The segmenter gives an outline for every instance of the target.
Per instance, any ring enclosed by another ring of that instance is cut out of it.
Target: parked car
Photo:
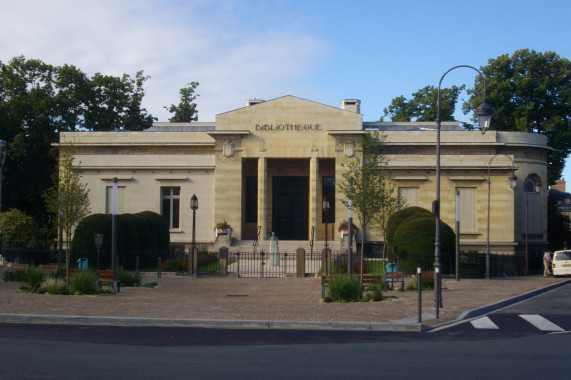
[[[552,262],[552,271],[554,276],[571,275],[571,250],[564,250],[560,251],[555,251],[553,255]]]

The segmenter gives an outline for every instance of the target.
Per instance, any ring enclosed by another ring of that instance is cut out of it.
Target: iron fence
[[[340,274],[347,272],[348,262],[347,252],[331,252],[330,257],[324,261],[323,252],[288,252],[284,251],[274,254],[261,251],[230,251],[227,257],[227,275],[238,277],[292,277],[297,275],[298,270],[302,270],[305,275]],[[188,273],[188,254],[180,251],[171,251],[167,252],[117,252],[117,267],[131,271],[158,272],[181,272]],[[25,263],[32,265],[59,263],[58,251],[3,248],[2,253],[3,259],[8,262]],[[491,253],[490,258],[490,275],[495,276],[525,274],[525,255],[519,254]],[[411,265],[411,260],[418,266],[414,254],[409,254],[405,259],[396,259],[394,263],[385,262],[381,257],[363,257],[364,274],[382,274],[387,270],[396,270],[412,274],[416,272],[416,266]],[[93,251],[85,252],[73,250],[70,254],[70,267],[75,268],[83,265],[96,269],[111,269],[111,253]],[[460,257],[460,278],[483,278],[486,270],[486,253],[470,252],[461,252]],[[198,249],[198,275],[216,275],[220,274],[220,252]],[[455,259],[451,260],[443,260],[441,268],[443,275],[455,275]],[[541,266],[541,257],[529,255],[528,260],[529,270],[533,273]],[[358,274],[361,270],[361,257],[356,252],[353,256],[353,273]],[[433,258],[428,258],[419,264],[423,271],[433,271]],[[62,255],[63,266],[65,264],[65,251]],[[304,257],[301,267],[297,260]]]

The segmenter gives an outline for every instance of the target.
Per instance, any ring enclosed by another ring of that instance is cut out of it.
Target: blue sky
[[[337,107],[341,99],[356,98],[362,101],[361,111],[365,121],[378,120],[393,98],[400,95],[407,96],[428,84],[437,86],[441,75],[455,65],[485,66],[488,60],[524,48],[540,51],[554,51],[562,57],[571,58],[570,24],[571,4],[568,0],[520,1],[386,1],[296,1],[136,0],[110,1],[56,0],[50,1],[0,0],[0,60],[7,61],[15,56],[22,55],[56,65],[73,64],[91,75],[97,72],[113,75],[132,74],[142,70],[152,78],[147,81],[144,107],[161,121],[167,121],[169,114],[163,107],[178,102],[178,90],[190,81],[200,81],[198,102],[199,121],[213,121],[216,114],[244,106],[246,100],[254,97],[268,100],[285,95],[293,95]],[[475,71],[459,69],[447,74],[442,86],[462,85],[473,86]],[[563,176],[571,182],[571,161]],[[470,118],[457,111],[456,118],[464,120]]]

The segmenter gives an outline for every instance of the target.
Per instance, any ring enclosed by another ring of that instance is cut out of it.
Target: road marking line
[[[536,314],[525,314],[519,316],[540,330],[545,331],[565,331],[564,329],[553,323],[540,315]]]
[[[491,319],[486,316],[481,318],[470,321],[470,322],[474,328],[481,329],[499,329],[499,328]]]

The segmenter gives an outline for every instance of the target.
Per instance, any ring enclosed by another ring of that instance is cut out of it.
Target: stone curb
[[[308,330],[383,331],[406,332],[421,332],[427,329],[427,326],[416,323],[412,324],[384,323],[349,322],[328,322],[294,321],[246,320],[219,320],[151,318],[109,317],[79,316],[47,315],[9,314],[0,314],[0,322],[7,323],[67,324],[84,325],[129,326],[181,327],[241,329],[285,329]]]

